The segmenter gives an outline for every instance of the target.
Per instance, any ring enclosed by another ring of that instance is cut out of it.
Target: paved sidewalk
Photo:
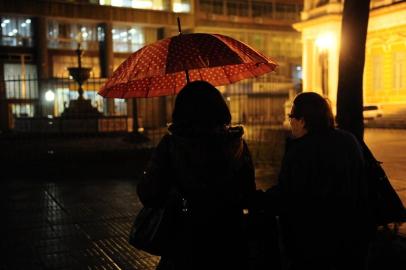
[[[4,227],[2,232],[0,269],[132,269],[145,270],[154,269],[158,258],[131,247],[127,242],[128,233],[135,214],[140,207],[135,191],[135,181],[125,179],[111,180],[76,180],[70,179],[54,181],[24,180],[13,179],[8,181],[2,180],[1,199],[1,206],[4,217],[2,223]]]
[[[138,250],[129,245],[127,241],[129,231],[134,217],[141,206],[136,194],[136,179],[75,179],[69,178],[62,180],[58,179],[40,180],[2,179],[2,187],[0,191],[2,217],[2,240],[0,246],[0,270],[21,269],[116,269],[154,270],[159,258]],[[406,266],[406,243],[402,238],[395,241],[389,241],[387,236],[376,242],[373,251],[374,257],[372,270],[385,269],[389,261],[395,266],[400,264]],[[257,186],[264,189],[272,184],[269,180],[274,174],[271,167],[256,171],[261,180],[257,182]]]
[[[147,270],[154,269],[159,258],[138,250],[129,245],[127,241],[129,230],[135,215],[141,206],[136,193],[136,179],[85,179],[67,178],[62,180],[57,178],[28,180],[10,178],[1,180],[2,187],[0,191],[1,209],[3,214],[2,227],[3,234],[0,249],[1,258],[0,263],[0,269],[126,269]],[[272,183],[268,180],[275,177],[275,172],[270,166],[256,172],[261,180],[257,184],[259,188],[267,189]]]

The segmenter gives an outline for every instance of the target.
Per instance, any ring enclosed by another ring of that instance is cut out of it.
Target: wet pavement
[[[96,170],[113,171],[114,167],[104,167],[99,164],[89,164],[86,157],[80,167],[86,166],[92,168],[85,178],[70,177],[61,171],[55,171],[46,178],[41,177],[25,179],[1,176],[1,183],[0,196],[2,215],[1,227],[2,231],[0,250],[0,269],[128,269],[145,270],[154,269],[159,258],[138,250],[129,245],[127,241],[129,231],[134,218],[141,205],[136,194],[136,185],[137,177],[117,177],[99,178],[91,177],[92,172]],[[384,161],[384,165],[397,190],[404,200],[403,184],[405,179],[396,164],[403,164],[403,160],[391,160],[388,156],[395,157],[406,151],[395,151],[390,147],[385,153],[382,148],[373,147],[381,144],[380,138],[370,132],[367,138],[378,158]],[[274,167],[257,166],[257,188],[266,189],[275,182],[277,171]],[[390,249],[391,242],[386,246],[379,248],[379,252],[386,249],[390,255],[405,258],[406,242],[402,241],[397,244],[396,249]],[[127,168],[134,170],[134,159],[132,159]],[[116,168],[122,168],[125,164],[119,159]],[[382,137],[386,143],[387,147],[391,146],[387,137]],[[51,165],[47,163],[41,169]],[[143,167],[143,163],[138,166]]]
[[[11,179],[6,182],[1,190],[1,202],[2,212],[6,214],[2,222],[3,228],[2,232],[0,269],[146,269],[154,269],[158,259],[132,247],[127,243],[128,233],[135,214],[140,207],[136,194],[134,180],[123,179],[109,180],[77,180],[71,179],[54,181],[26,180]]]
[[[56,179],[34,179],[29,180],[9,178],[2,180],[1,199],[1,207],[4,219],[2,221],[2,232],[0,269],[126,269],[147,270],[155,268],[159,258],[138,250],[129,245],[127,241],[130,228],[135,215],[141,206],[136,193],[136,179]],[[258,173],[262,180],[257,183],[258,187],[265,189],[271,185],[269,178],[275,176],[271,167],[262,169]]]

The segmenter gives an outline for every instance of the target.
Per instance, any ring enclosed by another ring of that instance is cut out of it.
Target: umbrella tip
[[[178,15],[177,20],[179,34],[182,34],[181,27],[180,18]]]

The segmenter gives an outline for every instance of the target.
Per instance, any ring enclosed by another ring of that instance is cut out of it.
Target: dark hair
[[[231,115],[228,107],[219,90],[209,83],[205,81],[194,81],[187,84],[177,95],[172,116],[173,125],[180,127],[188,127],[199,126],[205,128],[213,128],[225,125],[229,125],[231,121]]]
[[[314,92],[305,92],[297,95],[293,102],[292,112],[290,116],[294,118],[299,119],[303,118],[305,122],[305,127],[308,132],[317,132],[326,130],[334,127],[334,118],[329,101],[325,98],[318,94]]]

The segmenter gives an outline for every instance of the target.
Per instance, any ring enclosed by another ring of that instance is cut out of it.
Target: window
[[[76,49],[79,41],[81,42],[81,48],[85,50],[98,50],[98,45],[97,41],[105,37],[97,37],[103,33],[97,29],[96,25],[86,24],[73,24],[57,21],[49,21],[48,26],[48,48],[67,49]]]
[[[167,10],[167,1],[163,0],[100,0],[100,5],[104,5],[120,7],[124,7],[140,9],[162,10]]]
[[[186,13],[190,12],[190,5],[189,0],[172,0],[172,8],[173,12],[178,13]]]
[[[105,41],[105,31],[103,27],[99,26],[97,28],[97,39],[100,43],[101,42]]]
[[[297,83],[301,81],[302,79],[302,66],[300,65],[293,65],[292,70],[292,76],[293,80],[297,82]]]
[[[6,87],[6,98],[27,99],[31,99],[38,98],[37,70],[35,65],[27,64],[4,64],[4,75]]]
[[[69,106],[69,101],[72,100],[76,100],[78,97],[78,92],[76,91],[70,91],[69,88],[56,88],[55,91],[55,103],[54,103],[56,116],[59,116],[65,109],[65,108]]]
[[[34,117],[34,105],[32,104],[12,104],[11,107],[12,115],[15,117]]]
[[[203,11],[208,13],[212,13],[213,11],[213,6],[211,0],[199,0],[199,6],[200,10],[198,11]]]
[[[267,17],[272,18],[273,16],[273,5],[272,3],[260,2],[252,2],[252,13],[253,17]]]
[[[248,16],[248,2],[246,1],[233,1],[231,2],[227,2],[227,11],[228,15],[237,16]]]
[[[372,69],[372,78],[373,82],[372,83],[372,87],[374,91],[378,91],[382,90],[383,86],[383,57],[381,56],[375,56],[372,60],[373,64]]]
[[[114,99],[114,107],[115,115],[119,116],[119,115],[123,116],[127,115],[127,101],[124,99]]]
[[[405,88],[405,84],[404,75],[406,71],[406,53],[404,52],[395,52],[393,56],[393,87],[395,90],[399,90]]]
[[[215,14],[222,14],[224,13],[223,8],[223,0],[213,0],[212,4],[213,8],[212,6],[212,12]]]
[[[265,40],[266,36],[262,34],[250,34],[249,37],[249,45],[251,46],[262,53],[266,54],[267,49],[267,45],[265,42]]]
[[[275,18],[278,19],[298,20],[300,16],[300,11],[299,13],[300,7],[299,5],[289,4],[281,4],[277,3],[275,6]]]
[[[1,18],[1,28],[0,45],[4,46],[23,47],[33,47],[32,32],[32,22],[30,18],[25,18],[21,17],[17,18],[9,17]]]
[[[132,52],[136,51],[144,46],[145,42],[145,37],[144,32],[140,27],[115,26],[112,31],[113,39],[113,52]]]
[[[103,112],[103,97],[99,95],[98,95],[96,90],[86,90],[88,91],[84,91],[84,95],[85,99],[87,99],[91,101],[92,106],[93,106],[98,109],[99,112]]]

